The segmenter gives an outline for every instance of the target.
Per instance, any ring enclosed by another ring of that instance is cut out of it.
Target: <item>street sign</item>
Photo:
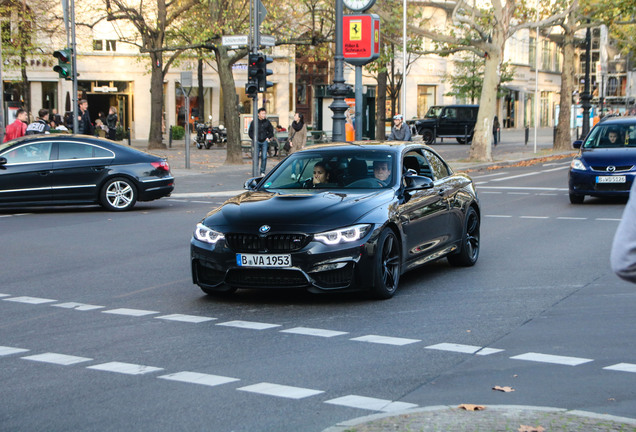
[[[273,36],[264,35],[260,35],[260,44],[263,46],[274,47],[276,42],[275,37]]]
[[[248,36],[246,35],[233,35],[231,36],[222,36],[222,45],[224,46],[228,46],[237,48],[241,46],[247,46],[248,44]]]
[[[257,26],[256,26],[258,29],[264,20],[267,14],[267,10],[263,4],[260,0],[257,0]]]

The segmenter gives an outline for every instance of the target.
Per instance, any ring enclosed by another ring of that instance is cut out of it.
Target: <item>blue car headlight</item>
[[[223,233],[214,230],[200,223],[196,227],[194,234],[195,238],[200,241],[211,244],[216,244],[220,240],[224,239]]]
[[[584,171],[588,169],[586,167],[580,159],[576,158],[572,160],[571,165],[571,169],[579,170],[583,170]]]
[[[372,224],[360,224],[315,234],[314,239],[328,245],[333,245],[358,241],[364,237],[368,233],[371,228]]]

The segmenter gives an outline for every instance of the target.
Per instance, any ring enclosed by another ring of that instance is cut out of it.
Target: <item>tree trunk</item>
[[[156,52],[150,52],[151,63],[151,86],[150,90],[151,94],[150,113],[150,127],[148,145],[148,149],[165,149],[166,145],[163,143],[162,134],[163,98],[163,64],[161,51]],[[189,121],[189,113],[186,113],[186,121]]]
[[[222,100],[224,112],[224,121],[228,138],[225,164],[242,164],[243,160],[241,147],[240,118],[238,108],[236,101],[236,87],[229,58],[226,47],[221,46],[217,46],[214,50],[216,59],[222,93]]]
[[[567,150],[572,149],[571,145],[572,141],[570,123],[570,118],[572,102],[572,95],[574,88],[574,61],[575,57],[574,50],[574,33],[572,29],[568,27],[564,31],[563,62],[561,81],[560,109],[556,134],[554,146],[554,150]]]
[[[377,78],[377,84],[378,82],[376,97],[376,140],[381,141],[386,140],[385,126],[386,120],[386,105],[387,83],[387,71],[379,72]]]

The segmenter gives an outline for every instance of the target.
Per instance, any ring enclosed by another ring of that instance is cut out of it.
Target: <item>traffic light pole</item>
[[[252,176],[254,177],[258,176],[258,133],[259,129],[258,108],[258,92],[256,92],[253,97],[252,118],[253,116],[252,128],[253,132],[252,145]],[[252,43],[250,51],[254,54],[258,53],[260,34],[259,28],[260,26],[258,15],[259,0],[254,0],[250,3],[251,9],[251,15],[250,13],[252,28]]]
[[[78,90],[77,69],[76,52],[77,54],[76,45],[75,18],[74,0],[70,0],[70,4],[71,32],[71,51],[73,78],[73,94],[72,98],[73,108],[73,133],[76,134],[78,133],[78,100],[77,96]]]

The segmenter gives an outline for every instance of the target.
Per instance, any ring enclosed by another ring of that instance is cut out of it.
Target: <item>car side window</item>
[[[452,120],[457,118],[457,114],[456,109],[452,108],[447,108],[449,109],[446,109],[444,114],[446,118]]]
[[[423,150],[429,162],[431,168],[436,179],[441,179],[450,176],[450,171],[445,163],[435,154],[427,150]]]
[[[38,143],[26,144],[18,147],[1,155],[7,159],[7,164],[29,163],[49,161],[52,146],[52,142],[36,142]]]
[[[403,159],[403,168],[405,172],[409,169],[415,171],[417,175],[421,176],[425,176],[433,179],[433,173],[427,159],[418,151],[410,151],[406,153]]]
[[[93,147],[85,144],[72,142],[59,142],[59,152],[58,159],[62,160],[75,159],[85,159],[93,157]]]

